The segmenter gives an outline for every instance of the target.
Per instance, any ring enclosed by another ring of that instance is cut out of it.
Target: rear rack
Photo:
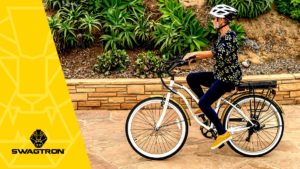
[[[271,105],[266,106],[265,102],[266,98],[262,103],[257,103],[255,98],[259,96],[262,96],[271,100],[273,100],[276,94],[277,81],[251,81],[247,82],[241,82],[241,84],[240,85],[236,87],[236,92],[235,92],[224,99],[232,101],[244,95],[250,95],[254,98],[253,102],[250,102],[249,108],[252,116],[253,114],[255,117],[258,113],[258,117],[262,111],[263,112],[268,111]]]
[[[273,100],[276,94],[275,88],[277,87],[277,81],[250,81],[248,82],[243,82],[237,87],[237,91],[243,91],[248,94],[253,95],[255,98],[255,95],[261,95],[266,97],[272,100]]]

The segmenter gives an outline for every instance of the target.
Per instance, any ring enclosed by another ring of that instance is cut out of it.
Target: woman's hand
[[[206,58],[210,58],[214,56],[213,55],[212,51],[199,51],[195,52],[188,53],[184,56],[183,60],[187,60],[191,58],[192,57],[193,57],[197,60]]]
[[[195,56],[195,53],[193,52],[189,53],[187,53],[183,58],[183,60],[187,60],[191,57]]]

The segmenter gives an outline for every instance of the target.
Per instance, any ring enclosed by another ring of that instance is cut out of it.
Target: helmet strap
[[[229,24],[228,20],[226,23],[227,24],[222,25],[222,26],[217,28],[217,32],[219,32],[221,29]],[[219,18],[217,18],[218,26],[219,24]]]
[[[217,29],[218,32],[224,27],[228,25],[228,23],[227,23],[222,26],[218,28]]]

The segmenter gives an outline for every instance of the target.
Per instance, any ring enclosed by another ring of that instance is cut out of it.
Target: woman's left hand
[[[190,57],[195,56],[195,53],[193,52],[189,53],[187,53],[183,58],[182,60],[188,60]]]

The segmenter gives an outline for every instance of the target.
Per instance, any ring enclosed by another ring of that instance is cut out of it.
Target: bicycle
[[[195,120],[200,126],[201,133],[207,138],[216,139],[217,135],[217,131],[213,124],[206,117],[202,112],[195,113],[184,95],[174,88],[183,89],[187,94],[191,96],[192,100],[198,103],[198,99],[188,88],[181,84],[175,82],[175,75],[172,71],[177,67],[187,65],[188,61],[182,61],[181,58],[163,64],[159,76],[163,86],[168,90],[166,96],[157,96],[144,99],[135,105],[128,115],[126,122],[126,136],[129,143],[133,150],[143,157],[154,160],[162,160],[170,157],[176,154],[184,145],[188,135],[188,128],[191,124],[190,116],[181,105],[171,98],[172,93],[178,95],[183,99],[189,112]],[[277,81],[256,81],[251,82],[242,82],[230,95],[225,98],[222,97],[217,101],[215,110],[219,116],[222,109],[221,120],[226,130],[230,131],[233,138],[227,143],[231,149],[240,154],[245,156],[252,157],[262,156],[271,152],[279,143],[283,135],[284,128],[283,111],[278,103],[274,99],[276,92]],[[162,73],[167,73],[171,78],[168,86],[162,77]]]

